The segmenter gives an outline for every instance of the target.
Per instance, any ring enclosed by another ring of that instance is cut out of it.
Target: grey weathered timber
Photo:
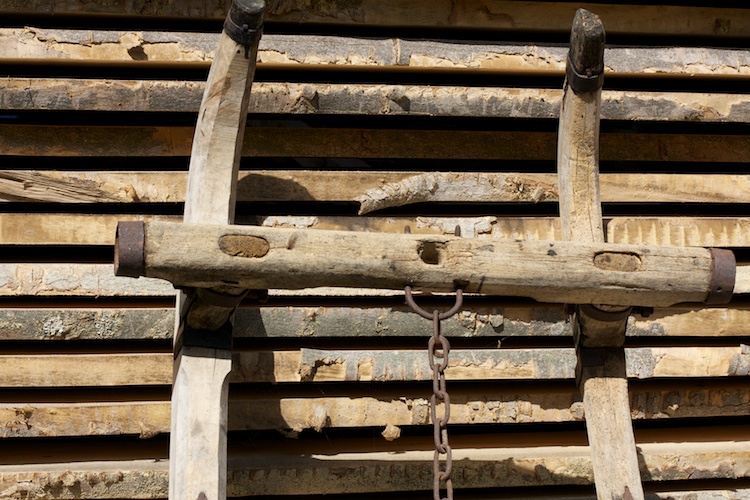
[[[170,473],[169,496],[171,500],[194,498],[205,500],[222,500],[226,498],[226,478],[228,377],[232,367],[231,344],[232,327],[231,316],[234,309],[246,294],[245,290],[222,286],[211,291],[191,290],[181,291],[177,294],[174,348],[175,357],[170,440]],[[183,224],[225,224],[234,222],[237,178],[247,115],[247,107],[256,65],[258,44],[261,37],[265,4],[264,0],[233,0],[209,72],[192,143]]]
[[[190,225],[153,221],[141,225],[141,232],[130,241],[120,235],[118,243],[124,245],[137,244],[144,252],[124,269],[115,265],[116,272],[166,279],[177,286],[208,287],[229,284],[250,289],[297,289],[320,286],[386,289],[400,289],[409,284],[423,290],[448,292],[459,285],[468,293],[522,296],[555,303],[562,299],[571,304],[605,303],[652,306],[667,306],[682,302],[728,301],[732,294],[717,294],[715,290],[734,290],[734,256],[730,251],[685,247],[650,247],[645,249],[640,246],[550,241],[521,241],[473,239],[435,235],[405,235],[243,226]],[[717,272],[725,268],[732,270],[731,276]]]
[[[348,337],[420,337],[425,335],[423,322],[405,307],[364,307],[356,300],[341,297],[339,306],[287,306],[241,307],[235,312],[234,334],[235,338],[301,338],[306,339]],[[27,309],[0,309],[0,340],[27,341],[66,340],[152,340],[171,339],[173,335],[174,308],[40,308]],[[476,305],[443,322],[442,334],[448,337],[496,337],[502,347],[505,340],[517,337],[572,337],[572,330],[563,306],[547,304],[511,305],[500,304],[494,307]],[[750,336],[750,308],[736,305],[731,307],[656,308],[646,317],[634,314],[628,324],[626,335],[635,338],[668,337],[737,337]]]
[[[457,6],[448,0],[419,0],[405,4],[397,0],[368,0],[342,8],[301,0],[274,1],[269,6],[269,22],[328,24],[357,26],[365,24],[397,27],[430,26],[504,30],[569,32],[569,21],[578,6],[585,7],[592,4],[572,5],[566,2],[527,2],[520,4],[511,0],[483,0],[470,4]],[[705,35],[719,38],[748,36],[750,32],[750,19],[742,9],[697,6],[643,5],[636,9],[632,5],[617,3],[613,4],[594,4],[606,22],[610,32],[649,35]],[[194,2],[183,1],[162,3],[115,1],[103,3],[86,0],[66,0],[65,12],[86,15],[145,16],[222,19],[226,15],[227,3],[221,0]],[[0,7],[0,12],[51,14],[56,12],[56,6],[44,0],[6,0]]]
[[[297,432],[310,429],[320,432],[327,428],[345,428],[425,425],[429,423],[429,399],[427,393],[404,396],[406,389],[398,386],[373,390],[366,387],[348,387],[345,391],[329,388],[323,396],[317,387],[299,386],[291,391],[278,388],[271,393],[235,395],[229,399],[228,430],[273,430]],[[142,438],[149,438],[170,431],[170,402],[165,400],[85,401],[86,393],[80,393],[81,401],[14,401],[0,403],[0,438],[126,435],[138,435]],[[578,390],[571,383],[562,387],[546,388],[526,383],[510,384],[506,382],[500,386],[454,387],[451,391],[451,422],[455,424],[516,424],[572,422],[584,420],[584,410]],[[724,380],[699,387],[690,379],[640,383],[630,391],[632,419],[643,420],[673,418],[750,417],[750,390],[745,383]]]
[[[439,68],[444,71],[468,71],[513,74],[563,74],[567,48],[554,44],[517,44],[464,41],[417,40],[397,38],[360,38],[343,36],[298,34],[291,35],[271,34],[263,37],[258,48],[258,62],[262,67],[295,66],[315,66],[325,70],[342,67],[386,67],[392,69],[426,69]],[[170,63],[193,67],[197,65],[208,66],[212,61],[219,38],[218,34],[182,32],[69,30],[26,27],[22,28],[0,28],[0,60],[50,60],[81,61],[152,67]],[[744,49],[701,47],[666,47],[613,46],[608,48],[605,59],[606,71],[624,76],[661,73],[673,76],[691,77],[695,76],[746,77],[750,74],[750,56]]]
[[[363,382],[410,382],[431,380],[429,364],[420,351],[372,349],[368,350],[303,349],[291,351],[236,351],[233,355],[232,373],[229,380],[234,383]],[[87,354],[66,353],[62,354],[9,354],[0,356],[0,386],[6,387],[147,386],[168,386],[172,379],[172,354],[166,353]],[[574,380],[576,356],[573,348],[501,349],[453,350],[446,376],[450,381],[505,380]],[[736,347],[680,347],[626,348],[625,353],[627,376],[640,379],[666,378],[745,377],[750,371],[750,347],[744,344]]]
[[[426,447],[430,443],[418,438],[402,438],[390,443],[384,441],[377,443],[369,438],[349,441],[346,449],[334,440],[284,440],[254,441],[246,446],[239,446],[229,457],[228,494],[232,496],[295,495],[303,490],[312,494],[331,494],[345,490],[350,493],[416,491],[423,490],[432,473],[432,451]],[[14,462],[0,466],[0,490],[19,500],[32,494],[52,498],[78,498],[83,491],[91,498],[165,498],[168,466],[164,451],[155,446],[150,447],[153,459],[140,459],[137,448],[131,445],[124,451],[136,456],[113,457],[110,450],[66,450],[57,463],[46,463],[38,459],[50,446],[41,444],[26,444],[25,463]],[[530,433],[506,433],[501,441],[497,435],[457,436],[451,440],[455,445],[454,458],[463,465],[456,469],[456,481],[470,482],[478,488],[502,488],[518,486],[558,486],[589,485],[593,480],[592,466],[583,434],[577,432],[549,432],[541,439]],[[739,426],[731,426],[718,432],[700,428],[684,428],[682,433],[665,434],[663,430],[645,430],[641,433],[642,469],[662,490],[673,488],[668,482],[693,479],[697,476],[706,479],[745,478],[750,463],[748,434]],[[551,453],[550,447],[565,443],[565,454]],[[693,440],[690,436],[700,436],[701,441]],[[88,457],[108,459],[96,461]],[[743,494],[748,490],[736,489]]]
[[[175,289],[171,284],[161,280],[142,278],[134,279],[114,276],[111,269],[111,264],[72,264],[56,263],[34,264],[8,264],[0,263],[0,297],[106,297],[175,297]]]
[[[582,395],[586,418],[586,427],[593,465],[597,497],[603,500],[616,499],[643,500],[644,496],[630,413],[623,346],[629,309],[624,301],[607,301],[603,295],[586,305],[579,305],[571,318],[577,351],[577,379]],[[602,81],[604,77],[604,56],[605,36],[604,27],[597,15],[580,8],[573,19],[564,90],[559,122],[557,167],[559,178],[559,204],[563,239],[572,241],[603,242],[604,236],[599,188],[599,130]],[[618,306],[602,306],[598,304],[614,304]]]
[[[242,155],[248,157],[298,157],[412,159],[503,159],[507,161],[530,160],[554,160],[556,137],[552,132],[521,131],[417,130],[259,126],[246,129],[243,140]],[[189,156],[191,151],[194,129],[190,127],[146,126],[95,126],[17,125],[0,125],[0,146],[8,156],[48,156],[52,157],[101,156],[129,157],[137,151],[140,157]],[[601,136],[601,159],[609,161],[720,162],[743,163],[750,160],[750,137],[739,135],[632,133],[610,132]]]
[[[477,172],[459,172],[423,173],[411,171],[366,172],[283,170],[240,171],[237,189],[237,201],[355,201],[361,203],[360,212],[367,213],[385,208],[421,202],[533,202],[555,202],[559,199],[557,177],[553,174],[521,173],[512,171],[499,173]],[[150,172],[113,172],[0,170],[0,201],[72,203],[177,203],[185,200],[187,176],[184,172],[155,170]],[[603,202],[743,203],[750,195],[750,176],[739,174],[717,174],[709,176],[692,174],[601,174],[601,197]]]
[[[357,84],[332,84],[259,82],[254,84],[248,107],[251,112],[274,114],[344,114],[383,115],[507,117],[552,119],[558,117],[562,91],[558,89]],[[29,78],[11,77],[3,80],[3,91],[0,97],[0,108],[10,110],[71,110],[173,112],[197,112],[206,82],[157,80],[118,80]],[[750,122],[750,97],[744,94],[681,93],[677,92],[602,90],[601,119],[608,120],[688,121],[741,123]]]

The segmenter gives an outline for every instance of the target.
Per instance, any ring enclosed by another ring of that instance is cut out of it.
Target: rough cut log
[[[0,263],[0,297],[141,297],[145,298],[174,297],[175,289],[171,284],[161,279],[119,277],[112,275],[112,264],[66,264],[56,263],[6,264]],[[342,288],[318,287],[313,289],[293,290],[276,289],[269,292],[270,296],[291,298],[296,297],[335,297],[348,300],[359,297],[403,297],[403,291],[359,288]],[[750,294],[750,265],[738,265],[734,294]],[[559,296],[555,303],[563,301]]]
[[[519,44],[478,42],[472,39],[463,43],[453,41],[415,40],[385,37],[364,39],[344,36],[297,34],[290,35],[272,34],[263,37],[258,50],[258,64],[274,68],[282,66],[292,69],[299,66],[334,69],[344,66],[357,68],[378,67],[393,69],[431,69],[552,75],[563,75],[567,48],[552,44]],[[69,30],[27,27],[23,28],[0,28],[0,58],[10,63],[21,60],[27,64],[31,61],[42,63],[49,60],[82,61],[90,63],[144,66],[180,65],[184,67],[207,66],[212,62],[219,39],[219,34],[182,32]],[[607,73],[625,76],[649,74],[667,74],[672,77],[745,77],[750,74],[750,56],[742,49],[702,47],[623,47],[613,46],[608,48],[605,64]]]
[[[526,160],[553,160],[556,156],[556,138],[554,133],[531,131],[402,130],[346,128],[280,127],[249,127],[244,133],[242,155],[253,157],[312,157],[335,158],[429,159]],[[139,157],[190,156],[194,128],[188,127],[15,125],[0,125],[0,145],[7,156],[86,156],[133,156],[136,150]],[[629,133],[612,132],[601,135],[601,161],[727,162],[750,162],[750,137],[738,135]],[[518,148],[520,142],[527,146]]]
[[[288,391],[277,389],[271,394],[240,394],[229,399],[228,430],[256,430],[273,429],[297,432],[308,429],[320,432],[325,428],[343,428],[427,425],[429,421],[429,398],[408,388],[370,390],[349,387],[344,395],[334,393],[321,396],[317,389]],[[168,401],[82,402],[0,402],[0,438],[90,436],[129,434],[147,438],[170,431],[170,405]],[[571,384],[562,388],[544,389],[521,384],[496,387],[492,389],[455,387],[451,391],[451,422],[455,424],[502,424],[582,421],[585,412],[577,389]],[[688,380],[684,382],[645,383],[630,391],[631,413],[634,419],[737,417],[750,415],[750,390],[745,383],[726,381],[711,382],[710,387],[697,387]]]
[[[513,172],[491,173],[483,172],[424,173],[409,171],[363,172],[341,171],[261,170],[239,172],[237,201],[359,201],[363,213],[385,208],[420,202],[487,202],[554,202],[558,200],[557,175]],[[154,171],[114,172],[1,170],[0,175],[0,201],[71,203],[176,203],[185,201],[187,175],[183,172]],[[730,174],[701,175],[685,174],[604,174],[600,175],[602,202],[744,203],[750,196],[750,176]]]
[[[562,91],[557,89],[525,89],[515,88],[357,84],[312,84],[255,82],[248,107],[251,112],[269,114],[337,114],[441,116],[544,118],[552,119],[558,117]],[[103,80],[11,77],[3,80],[3,92],[0,96],[0,108],[10,110],[65,110],[167,112],[197,112],[205,86],[205,82],[144,80]],[[744,123],[750,121],[750,97],[744,94],[725,94],[634,91],[611,91],[603,90],[601,118],[607,120],[687,121]]]
[[[421,351],[403,350],[342,350],[302,349],[298,351],[237,351],[233,353],[233,366],[230,382],[237,383],[361,382],[407,382],[432,380],[429,365]],[[155,385],[168,386],[172,380],[172,353],[135,353],[131,354],[70,354],[0,355],[0,384],[4,387],[65,387],[88,386],[93,387]],[[573,348],[531,349],[452,350],[446,377],[451,381],[470,380],[574,380],[576,356]],[[750,347],[743,345],[736,347],[700,347],[626,348],[625,358],[628,377],[642,379],[665,378],[743,377],[750,373]],[[81,366],[90,367],[82,372]]]
[[[123,267],[117,272],[165,279],[177,286],[211,287],[224,284],[256,289],[278,288],[297,289],[315,286],[398,289],[411,285],[425,290],[449,292],[459,284],[467,293],[524,296],[545,302],[558,302],[562,299],[571,304],[605,303],[650,306],[667,306],[681,302],[728,301],[734,288],[734,256],[730,251],[696,248],[654,247],[545,241],[485,240],[440,236],[377,234],[335,231],[233,226],[186,225],[163,222],[141,224],[141,233],[133,235],[133,241],[119,241],[123,245],[136,245],[144,249]],[[513,262],[512,269],[502,263]]]
[[[579,305],[571,318],[577,351],[577,379],[583,399],[588,440],[591,451],[597,497],[601,499],[627,499],[643,500],[644,496],[630,414],[624,351],[622,347],[630,308],[621,303],[601,300],[587,305]],[[578,9],[573,20],[564,89],[559,122],[557,164],[559,180],[559,205],[563,240],[603,243],[604,236],[599,187],[599,129],[602,80],[604,76],[604,57],[605,35],[603,24],[597,16],[586,10]],[[619,304],[614,307],[590,304]]]
[[[458,6],[447,0],[419,0],[405,4],[396,0],[370,0],[339,8],[302,0],[270,3],[268,18],[269,22],[313,24],[358,25],[366,24],[387,27],[412,27],[416,26],[481,29],[502,29],[506,31],[548,31],[569,33],[569,21],[578,6],[598,9],[610,32],[647,35],[679,35],[723,37],[741,37],[750,35],[750,17],[741,9],[698,6],[640,5],[635,9],[632,4],[593,4],[572,5],[566,2],[526,2],[522,5],[510,0],[486,0]],[[102,3],[85,0],[67,0],[65,6],[66,12],[87,16],[95,15],[178,17],[221,19],[226,15],[227,3],[221,0],[214,0],[198,2],[134,3],[123,1]],[[46,14],[58,13],[57,7],[43,0],[6,0],[0,7],[0,12]]]
[[[298,495],[301,490],[313,494],[332,494],[344,490],[351,493],[419,491],[428,489],[431,481],[433,452],[423,438],[407,438],[375,444],[371,438],[348,441],[346,449],[334,440],[255,440],[231,450],[228,465],[228,494],[234,497],[265,495]],[[120,455],[113,457],[111,450],[103,450],[100,443],[86,443],[58,454],[58,463],[40,459],[41,455],[50,453],[50,443],[15,445],[8,448],[16,459],[0,468],[0,490],[16,499],[24,499],[32,495],[50,498],[80,498],[82,491],[91,498],[165,498],[168,465],[162,441],[147,440],[120,446]],[[455,445],[454,457],[462,466],[456,468],[455,482],[481,488],[504,488],[518,486],[563,486],[592,484],[592,469],[584,436],[578,432],[550,432],[542,439],[528,432],[498,435],[456,436],[451,440]],[[747,432],[739,426],[730,426],[719,431],[706,428],[681,428],[679,435],[664,435],[663,429],[645,430],[639,433],[643,474],[651,478],[658,490],[675,488],[675,481],[694,479],[730,479],[746,477],[750,461]],[[717,482],[740,494],[747,490],[737,489],[737,482]],[[565,443],[565,455],[553,450]],[[685,436],[700,436],[702,440],[686,440]]]

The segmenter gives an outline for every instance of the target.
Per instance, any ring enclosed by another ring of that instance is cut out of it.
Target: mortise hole
[[[442,243],[432,242],[422,242],[419,247],[418,251],[421,259],[425,264],[435,265],[439,264],[440,260],[440,256],[439,247],[443,245]]]

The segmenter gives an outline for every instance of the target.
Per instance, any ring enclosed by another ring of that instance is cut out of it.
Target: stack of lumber
[[[166,281],[115,277],[112,264],[117,220],[181,220],[193,131],[205,81],[226,10],[225,0],[134,2],[10,0],[1,3],[0,61],[7,72],[0,89],[0,499],[161,499],[167,497],[175,289]],[[403,233],[454,234],[457,225],[465,238],[559,239],[556,131],[570,27],[576,2],[487,0],[376,0],[315,2],[271,0],[250,105],[239,184],[237,222],[267,226]],[[317,288],[298,291],[270,290],[267,303],[246,301],[237,312],[229,409],[228,495],[235,498],[382,498],[428,497],[432,486],[433,442],[428,403],[432,391],[426,348],[432,325],[409,310],[399,291]],[[711,2],[660,5],[604,3],[584,6],[601,17],[608,34],[601,128],[601,192],[607,241],[622,244],[731,247],[741,265],[750,261],[750,92],[750,10]],[[450,435],[454,461],[453,484],[461,498],[595,498],[581,398],[575,382],[575,353],[566,306],[508,297],[467,296],[464,311],[444,323],[453,348],[446,373],[451,404]],[[750,494],[750,345],[750,302],[740,294],[726,307],[680,304],[670,308],[638,309],[628,324],[625,352],[636,441],[647,498],[682,499],[747,498]],[[423,306],[450,307],[452,297],[416,297]]]

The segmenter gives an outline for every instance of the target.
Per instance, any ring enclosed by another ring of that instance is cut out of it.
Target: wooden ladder
[[[147,276],[168,279],[178,288],[170,459],[170,499],[223,500],[226,496],[226,447],[228,377],[231,367],[232,313],[249,292],[260,298],[266,288],[301,288],[319,286],[363,287],[362,278],[373,288],[403,289],[405,285],[432,291],[451,291],[459,285],[468,293],[527,296],[543,302],[569,302],[578,357],[577,380],[582,393],[598,499],[644,498],[630,413],[624,355],[625,326],[632,306],[667,306],[682,302],[727,303],[732,297],[736,265],[731,251],[697,248],[647,247],[605,243],[599,194],[598,138],[605,36],[601,20],[583,9],[575,13],[559,125],[558,162],[563,240],[552,242],[484,240],[443,236],[374,234],[334,231],[233,226],[237,177],[249,97],[262,27],[264,0],[234,0],[209,74],[193,142],[183,224],[122,222],[117,227],[115,273],[122,276]]]

